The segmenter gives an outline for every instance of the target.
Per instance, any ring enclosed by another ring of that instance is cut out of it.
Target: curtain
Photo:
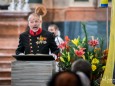
[[[111,27],[110,32],[110,40],[109,51],[106,65],[105,71],[101,82],[100,86],[115,86],[115,72],[114,68],[115,68],[114,66],[115,62],[115,0],[112,0],[112,9],[111,13],[112,11],[111,18],[111,24],[110,29]]]

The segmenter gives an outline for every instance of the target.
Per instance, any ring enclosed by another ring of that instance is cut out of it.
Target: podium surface
[[[35,54],[32,54],[28,55],[14,55],[12,56],[16,58],[16,60],[25,61],[48,61],[55,60],[52,55],[44,54],[39,54],[33,55]]]
[[[47,56],[43,55],[36,55],[32,56],[31,54],[31,56],[29,55],[23,56],[25,55],[20,56],[22,55],[19,56],[15,55],[15,59],[16,58],[18,57],[17,61],[12,62],[12,70],[11,74],[12,78],[12,86],[46,86],[46,84],[47,82],[55,71],[55,61],[51,59],[52,58],[52,57],[45,55]],[[50,58],[50,60],[49,59],[45,59],[45,58],[48,58],[46,57]],[[42,58],[42,59],[37,59],[39,58]],[[18,58],[21,57],[21,59]],[[31,61],[30,59],[31,57]],[[22,59],[23,58],[25,59]],[[43,61],[43,59],[44,58],[44,59]]]

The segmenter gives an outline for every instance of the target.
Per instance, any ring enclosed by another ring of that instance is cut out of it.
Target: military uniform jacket
[[[51,52],[57,54],[59,51],[59,49],[58,49],[56,44],[54,40],[55,39],[51,33],[42,29],[39,29],[39,31],[35,33],[33,32],[31,31],[33,30],[29,30],[21,34],[20,35],[19,40],[19,44],[17,49],[16,50],[16,55],[21,54],[19,53],[32,54],[49,54],[49,50],[50,48]]]

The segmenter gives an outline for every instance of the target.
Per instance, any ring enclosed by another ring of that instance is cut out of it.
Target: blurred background
[[[106,40],[107,41],[106,35],[107,37],[107,27],[108,29],[108,35],[110,32],[110,28],[111,10],[111,0],[109,0],[108,8],[101,8],[100,5],[100,0],[28,0],[28,3],[31,10],[30,12],[21,11],[17,11],[16,8],[17,4],[18,6],[19,1],[21,1],[22,5],[23,8],[23,4],[24,6],[26,0],[5,0],[0,0],[0,60],[2,60],[2,62],[0,62],[0,83],[2,82],[1,86],[2,85],[10,85],[11,83],[11,67],[10,69],[11,64],[10,64],[12,60],[15,60],[12,57],[13,54],[15,54],[15,50],[17,47],[19,38],[19,34],[25,31],[27,26],[27,21],[28,15],[32,12],[34,12],[36,6],[38,6],[41,4],[45,6],[47,10],[47,13],[45,17],[43,17],[43,23],[42,27],[47,30],[48,26],[51,24],[56,24],[59,28],[61,32],[61,36],[64,40],[64,36],[69,36],[70,39],[73,39],[79,37],[77,36],[84,37],[84,34],[81,26],[81,22],[85,22],[86,24],[86,29],[89,37],[93,35],[95,38],[99,37],[103,37],[104,41],[105,40],[104,44],[104,48],[108,47],[107,46]],[[14,2],[15,4],[14,10],[8,10],[8,8],[11,4],[11,2]]]

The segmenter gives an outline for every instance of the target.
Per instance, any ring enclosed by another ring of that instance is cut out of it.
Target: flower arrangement
[[[59,64],[58,64],[61,69],[64,70],[70,70],[71,66],[71,65],[73,62],[74,61],[81,58],[81,59],[88,60],[86,61],[90,62],[92,69],[92,78],[93,86],[98,86],[98,85],[100,81],[100,79],[99,81],[100,77],[102,77],[106,63],[107,56],[108,54],[108,50],[106,49],[107,50],[103,50],[103,44],[104,42],[102,38],[98,39],[97,37],[95,40],[94,36],[90,37],[92,38],[88,40],[86,29],[86,25],[83,23],[82,22],[82,27],[85,34],[85,37],[82,39],[79,37],[72,40],[69,39],[68,36],[65,36],[65,41],[58,46],[61,50],[60,58],[59,60]]]

